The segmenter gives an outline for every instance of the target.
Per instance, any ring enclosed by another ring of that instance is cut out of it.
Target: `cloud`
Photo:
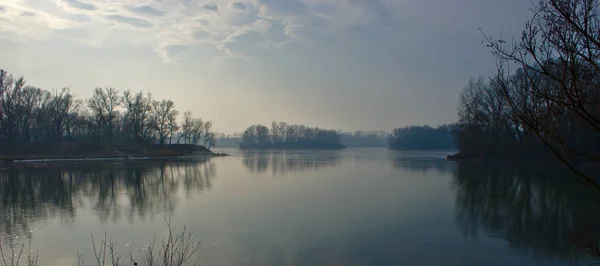
[[[234,2],[230,4],[230,8],[238,11],[245,11],[246,9],[246,7],[244,3],[238,2]]]
[[[207,32],[202,30],[199,30],[192,33],[192,37],[196,40],[203,40],[208,38],[209,36],[210,38],[210,33]]]
[[[141,5],[143,6],[127,6],[126,9],[131,12],[138,15],[156,17],[164,16],[165,12],[156,9],[150,6],[146,5]]]
[[[77,0],[63,0],[62,2],[72,8],[84,10],[89,11],[97,10],[99,8],[93,4]]]
[[[153,26],[153,25],[150,21],[142,19],[126,16],[115,14],[111,14],[113,15],[109,15],[105,16],[105,18],[111,21],[126,24],[134,27],[141,28],[149,28]]]
[[[7,9],[2,6],[0,6],[0,12],[3,12]]]
[[[394,21],[394,15],[393,13],[382,0],[349,0],[351,5],[355,5],[359,9],[361,10],[362,15],[369,18],[370,20],[380,24],[394,24],[393,19]]]
[[[257,6],[261,6],[267,9],[266,12],[277,14],[279,16],[299,15],[306,14],[307,8],[305,4],[298,0],[255,0]]]
[[[0,38],[17,43],[32,43],[36,41],[44,41],[49,39],[55,31],[61,30],[74,26],[73,22],[27,6],[20,5],[20,1],[11,2],[3,2],[3,6],[2,16],[0,16]]]
[[[225,51],[230,55],[238,58],[259,57],[265,54],[267,50],[268,42],[263,34],[254,31],[250,31],[237,35],[228,37],[226,42],[222,45],[221,49]]]
[[[232,7],[230,8],[235,12],[228,12],[227,17],[227,22],[229,26],[236,27],[240,27],[242,28],[247,26],[256,24],[257,20],[259,20],[260,10],[252,6],[247,7],[241,3],[235,2],[243,5],[245,9],[236,9]]]
[[[33,11],[36,16],[28,19],[36,22],[38,27],[46,27],[48,32],[59,34],[73,34],[73,38],[80,38],[73,33],[56,33],[57,29],[48,25],[59,25],[64,24],[73,29],[90,30],[101,32],[104,39],[111,37],[115,45],[151,45],[157,56],[166,61],[186,49],[195,49],[197,45],[213,46],[216,50],[210,53],[221,52],[225,55],[235,54],[250,57],[260,57],[265,55],[269,49],[296,49],[297,45],[286,45],[296,43],[301,46],[306,44],[323,46],[333,41],[355,45],[370,40],[355,40],[351,38],[374,38],[381,42],[387,36],[371,35],[379,32],[370,32],[371,27],[376,30],[382,25],[378,20],[386,20],[394,14],[386,6],[390,0],[230,0],[219,9],[221,0],[132,0],[125,1],[109,0],[52,0],[58,5],[38,4],[48,0],[12,0],[2,4],[2,8],[8,6],[9,12],[13,6],[19,8],[11,17],[2,13],[1,19],[12,21],[11,25],[0,25],[0,34],[4,33],[1,29],[10,27],[11,32],[17,32],[20,23],[14,17],[25,11]],[[110,26],[116,23],[129,27],[106,27],[107,22]],[[33,36],[37,33],[27,28],[27,35]],[[106,45],[106,41],[99,40],[97,45]],[[52,19],[52,23],[45,24],[47,19]]]
[[[206,26],[210,25],[210,22],[206,21],[208,20],[202,19],[197,19],[196,22],[204,26]]]
[[[35,15],[36,14],[30,11],[25,11],[21,13],[20,16],[25,17],[34,17]]]
[[[214,3],[209,3],[202,6],[203,11],[204,10],[212,12],[217,12],[218,14],[219,10],[218,6]]]
[[[176,44],[169,44],[163,43],[158,46],[155,50],[160,58],[161,58],[163,62],[168,63],[174,63],[178,60],[184,57],[187,53],[191,51],[190,47],[186,45]]]

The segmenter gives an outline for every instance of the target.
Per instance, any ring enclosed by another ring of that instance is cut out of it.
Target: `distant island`
[[[457,128],[457,124],[452,124],[448,125],[442,125],[435,127],[427,126],[413,126],[394,129],[389,137],[389,148],[393,150],[436,150],[440,151],[445,150],[456,150],[453,134]]]
[[[289,125],[283,122],[273,122],[271,129],[263,125],[253,125],[247,128],[242,134],[241,142],[239,144],[239,149],[329,149],[343,149],[347,147],[340,143],[341,136],[340,132],[333,130],[326,130],[315,127],[309,127],[302,125]]]

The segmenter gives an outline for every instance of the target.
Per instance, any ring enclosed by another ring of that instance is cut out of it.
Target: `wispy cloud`
[[[204,10],[212,12],[217,12],[218,14],[219,10],[218,6],[214,3],[209,3],[202,6],[203,11]]]
[[[78,9],[91,11],[96,10],[99,8],[93,4],[86,2],[78,0],[63,0],[64,4],[68,5],[69,7]]]
[[[9,1],[3,3],[2,7],[3,7],[0,26],[0,38],[10,40],[16,42],[21,42],[34,40],[43,40],[49,38],[53,31],[65,29],[74,26],[73,22],[37,9],[27,6],[20,5],[20,1]]]
[[[143,5],[141,6],[127,6],[126,9],[135,14],[145,16],[164,16],[166,12],[158,10],[148,5]]]
[[[210,37],[210,33],[207,32],[203,30],[199,30],[192,33],[192,37],[196,40],[205,40]]]
[[[121,39],[122,44],[128,42],[135,43],[154,43],[157,55],[167,62],[169,57],[182,53],[183,47],[190,48],[196,45],[212,45],[227,55],[250,57],[262,56],[265,49],[278,49],[293,40],[302,41],[323,38],[332,38],[349,30],[356,25],[369,25],[378,20],[392,20],[393,14],[385,8],[384,0],[262,0],[232,1],[223,9],[213,0],[164,0],[160,1],[138,0],[135,4],[130,1],[83,0],[54,0],[63,13],[55,12],[51,15],[33,6],[26,5],[24,1],[11,2],[11,9],[30,13],[34,15],[28,22],[39,21],[41,28],[44,20],[52,21],[46,25],[48,33],[57,28],[74,27],[84,29],[88,27],[96,29],[111,25],[122,25],[126,27],[109,27],[113,31],[127,30],[132,31],[140,30],[140,34],[129,34],[131,40]],[[14,34],[17,30],[18,21],[25,19],[2,15],[5,19],[15,23],[10,31]],[[0,31],[8,31],[6,26],[0,25]],[[29,27],[24,31],[33,31]],[[0,11],[9,9],[2,7]],[[129,36],[125,34],[118,36]]]
[[[236,10],[241,11],[245,11],[246,9],[246,7],[244,3],[238,2],[233,2],[230,4],[230,8]]]
[[[111,21],[112,21],[129,25],[140,28],[149,28],[153,26],[153,25],[150,21],[142,19],[126,16],[115,14],[111,15],[109,15],[105,16],[105,18]]]
[[[20,15],[20,16],[27,17],[34,17],[35,15],[35,13],[30,11],[23,11]]]
[[[298,0],[255,0],[256,4],[265,8],[268,13],[272,13],[282,17],[286,16],[290,16],[306,14],[307,10],[306,5],[302,2]]]
[[[177,45],[165,43],[163,44],[159,44],[159,45],[155,50],[160,58],[164,61],[163,62],[169,63],[173,63],[180,59],[182,57],[191,50],[191,47],[190,47],[186,45]]]

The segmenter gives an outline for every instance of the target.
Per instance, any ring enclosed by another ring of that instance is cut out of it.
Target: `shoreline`
[[[99,156],[29,156],[0,156],[0,164],[25,163],[54,162],[72,162],[95,161],[123,161],[146,160],[184,159],[206,158],[221,157],[231,156],[224,153],[198,153],[200,154],[178,155],[157,155],[153,156],[133,155],[122,156],[124,155],[114,156],[107,155]]]
[[[111,161],[120,160],[124,161],[137,160],[183,159],[216,157],[225,156],[228,154],[216,153],[203,146],[199,146],[187,144],[163,144],[141,145],[102,145],[86,143],[75,143],[63,143],[56,145],[38,147],[36,146],[24,146],[15,148],[11,151],[4,154],[0,154],[0,164],[23,163],[56,162],[98,161]]]

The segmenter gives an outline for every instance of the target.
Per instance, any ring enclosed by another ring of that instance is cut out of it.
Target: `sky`
[[[155,99],[172,99],[181,113],[188,110],[196,116],[214,123],[213,130],[228,133],[240,132],[250,125],[281,121],[344,131],[365,130],[386,130],[409,125],[435,125],[457,121],[456,109],[459,94],[470,77],[493,73],[496,62],[484,44],[480,28],[488,35],[518,38],[531,14],[532,1],[526,0],[215,0],[0,0],[0,67],[17,76],[23,75],[29,84],[48,90],[67,87],[80,98],[89,97],[94,88],[108,86],[123,90],[151,92]]]

